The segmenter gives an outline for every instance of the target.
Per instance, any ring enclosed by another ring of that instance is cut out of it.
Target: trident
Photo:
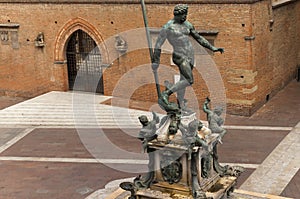
[[[146,33],[147,40],[148,44],[148,47],[151,61],[152,63],[153,57],[153,51],[152,44],[150,36],[150,32],[148,26],[148,22],[147,17],[145,4],[144,0],[141,0],[141,4],[142,8],[144,22]],[[159,82],[157,71],[158,70],[153,70],[154,78],[155,80],[157,93],[159,98],[161,97],[161,94]]]

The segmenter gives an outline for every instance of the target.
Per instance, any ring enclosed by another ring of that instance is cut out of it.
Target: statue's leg
[[[187,89],[183,88],[185,89],[178,90],[177,93],[177,97],[178,103],[180,108],[183,109],[185,106],[184,102],[185,90]]]
[[[143,176],[134,180],[134,184],[137,189],[144,188],[149,188],[154,179],[155,175],[154,166],[154,156],[155,150],[151,149],[148,148],[147,151],[149,159],[148,168],[148,172]]]
[[[192,65],[189,61],[185,60],[180,64],[178,65],[179,67],[181,77],[179,81],[170,87],[170,89],[168,89],[162,93],[162,98],[165,103],[168,103],[168,99],[171,94],[175,92],[179,92],[180,98],[178,98],[179,103],[183,103],[184,96],[185,92],[185,88],[193,84],[193,79],[192,70],[193,66]],[[180,101],[181,100],[183,101]]]
[[[192,85],[194,80],[193,81],[193,76],[192,71],[193,65],[189,62],[191,61],[186,60],[185,61],[184,60],[180,66],[179,65],[180,74],[181,76],[180,81],[187,81],[188,83],[188,85]]]
[[[181,108],[184,108],[184,98],[187,85],[188,86],[192,85],[193,83],[193,78],[192,71],[193,65],[188,61],[184,61],[179,68],[180,70],[180,81],[188,82],[187,83],[183,89],[179,89],[177,92],[177,96],[178,102]]]
[[[218,161],[217,146],[218,143],[217,142],[213,148],[213,163],[215,171],[221,176],[225,176],[224,175],[226,171],[226,167],[221,166]]]
[[[190,85],[189,84],[186,80],[181,80],[172,86],[171,87],[171,88],[166,90],[162,92],[162,99],[164,102],[164,103],[168,104],[169,100],[168,102],[169,97],[172,93],[180,91],[182,92],[181,94],[181,98],[184,99],[185,88]],[[179,99],[178,100],[179,102]]]
[[[210,159],[210,155],[209,154],[204,156],[203,157],[201,161],[201,165],[202,173],[201,173],[203,178],[208,178],[209,176],[209,175],[211,168],[210,163],[211,163]]]

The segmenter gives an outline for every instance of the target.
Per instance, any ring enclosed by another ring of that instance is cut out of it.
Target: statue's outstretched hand
[[[218,50],[221,54],[224,53],[224,48],[217,48],[213,51],[216,52],[218,52]]]
[[[218,48],[218,50],[221,54],[224,53],[224,48]]]

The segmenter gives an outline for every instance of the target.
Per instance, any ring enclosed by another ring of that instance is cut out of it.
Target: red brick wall
[[[143,26],[140,6],[136,5],[116,5],[74,4],[11,4],[2,3],[0,6],[0,13],[7,13],[0,16],[0,24],[6,24],[15,23],[19,24],[18,33],[19,49],[13,49],[11,45],[0,45],[0,68],[1,72],[0,85],[0,93],[3,95],[14,95],[30,97],[52,90],[67,90],[68,86],[67,81],[67,71],[66,64],[62,63],[66,60],[65,53],[66,44],[69,37],[78,27],[92,34],[96,30],[98,34],[91,35],[95,41],[99,44],[107,38],[111,37],[120,32]],[[36,37],[39,32],[44,32],[46,46],[43,48],[36,48],[34,42]],[[125,8],[130,10],[130,18],[120,17],[124,15]],[[78,26],[77,20],[80,22]],[[88,23],[88,25],[83,24]]]
[[[253,111],[267,101],[267,96],[268,94],[270,99],[273,96],[293,79],[295,78],[296,72],[296,68],[299,63],[297,57],[300,49],[299,34],[298,26],[299,28],[299,3],[293,3],[273,9],[272,10],[266,1],[253,5],[253,34],[256,38],[253,42],[253,68],[257,71],[256,84],[258,87],[257,91],[253,94],[253,98],[255,98],[255,102],[253,105]],[[269,12],[265,11],[269,8]],[[265,12],[265,14],[259,14]]]
[[[99,45],[106,40],[105,45],[101,45],[105,63],[113,64],[104,71],[104,91],[106,95],[128,96],[134,99],[156,101],[156,92],[151,69],[149,65],[149,55],[147,49],[138,50],[139,46],[146,47],[145,37],[135,36],[131,30],[144,27],[140,4],[100,4],[96,3],[86,4],[44,4],[40,3],[28,4],[0,3],[0,19],[0,23],[20,23],[18,30],[19,49],[13,49],[11,45],[4,45],[0,43],[0,94],[30,97],[53,90],[68,90],[68,82],[65,52],[66,44],[71,34],[78,29],[85,30]],[[189,11],[188,20],[193,23],[197,30],[215,30],[219,32],[214,41],[215,46],[226,48],[224,54],[215,53],[212,57],[222,77],[226,92],[228,112],[233,114],[250,115],[266,101],[266,95],[272,96],[289,82],[295,76],[296,66],[300,64],[299,25],[300,17],[298,12],[300,5],[299,1],[272,9],[267,0],[240,4],[235,2],[225,3],[208,4],[203,1],[196,3],[189,3]],[[171,18],[174,4],[147,4],[149,27],[160,27]],[[211,95],[204,80],[203,75],[194,70],[195,81],[193,89],[197,98],[196,103],[202,104],[205,97]],[[176,66],[170,66],[170,53],[163,53],[161,64],[169,66],[172,72],[168,72],[167,68],[163,67],[159,69],[161,82],[166,79],[173,81],[173,77],[177,70]],[[114,35],[121,34],[128,42],[128,53],[119,57],[113,46]],[[43,49],[35,47],[34,40],[39,32],[44,32],[46,45]],[[210,74],[205,78],[209,81],[215,81],[215,76]],[[198,65],[205,67],[205,61],[199,60]],[[269,20],[274,20],[271,32]],[[246,36],[251,40],[245,40]]]
[[[236,92],[231,91],[243,86],[235,83],[236,70],[247,70],[249,66],[249,50],[245,45],[244,36],[248,35],[249,29],[248,27],[243,27],[242,24],[250,24],[251,16],[250,11],[250,5],[244,4],[223,5],[213,4],[191,4],[189,10],[188,20],[191,21],[197,30],[218,30],[219,33],[215,39],[215,46],[224,47],[226,52],[222,55],[218,53],[212,56],[222,76],[225,85],[227,91],[226,95],[233,98],[242,98],[246,97]],[[152,27],[160,27],[166,23],[172,16],[174,5],[148,5],[147,8],[148,12],[149,26]],[[196,70],[194,70],[194,74],[195,82],[193,86],[193,90],[198,99],[197,102],[191,102],[194,104],[202,104],[206,96],[210,95],[206,84],[200,76],[205,74],[201,74]],[[151,90],[144,87],[139,88],[134,94],[133,99],[148,100],[156,101],[157,97],[155,88],[152,84]],[[147,58],[141,61],[135,54],[130,53],[126,55],[126,59],[121,57],[122,62],[118,65],[124,69],[124,65],[137,66],[149,63],[148,54],[146,50],[145,54]],[[112,70],[117,65],[113,65],[110,69],[105,71],[105,78],[112,83],[111,78],[120,77],[129,70]],[[169,66],[174,70],[178,70],[176,66],[170,66],[170,65],[171,53],[163,53],[161,63],[163,65]],[[173,75],[179,73],[167,74],[162,75],[164,72],[159,69],[159,72],[161,83],[166,79],[173,82]],[[105,84],[107,93],[111,94],[114,85]],[[140,73],[140,77],[150,76],[153,79],[149,65],[149,68],[144,75]],[[200,60],[195,64],[205,67],[204,60]],[[211,74],[208,81],[214,81],[215,76]],[[123,83],[129,86],[135,82]],[[120,90],[115,95],[120,95]],[[157,13],[160,13],[160,17],[157,17]],[[135,87],[138,85],[133,85],[131,86]]]

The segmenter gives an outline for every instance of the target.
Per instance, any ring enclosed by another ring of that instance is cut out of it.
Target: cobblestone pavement
[[[96,127],[90,122],[93,118],[89,116],[90,110],[78,102],[80,109],[85,111],[82,117],[85,118],[83,125],[76,126],[75,117],[70,104],[74,102],[68,93],[52,92],[45,95],[20,103],[23,100],[18,100],[0,98],[0,160],[0,199],[57,199],[84,199],[95,192],[104,188],[106,184],[114,180],[136,176],[147,170],[147,157],[141,153],[141,144],[134,136],[139,130],[139,123],[132,120],[141,114],[150,114],[142,111],[130,110],[128,114],[124,109],[119,109],[106,105],[101,105],[100,102],[110,98],[98,96],[93,98],[97,113],[93,115],[103,128]],[[236,164],[245,166],[246,170],[239,179],[237,187],[241,190],[257,192],[263,194],[272,194],[287,197],[300,198],[299,143],[300,130],[296,126],[300,121],[300,82],[293,81],[275,96],[251,117],[227,116],[225,125],[229,131],[218,150],[221,163]],[[112,121],[116,117],[123,122]],[[101,131],[99,138],[94,135]],[[88,103],[80,99],[83,105]]]

